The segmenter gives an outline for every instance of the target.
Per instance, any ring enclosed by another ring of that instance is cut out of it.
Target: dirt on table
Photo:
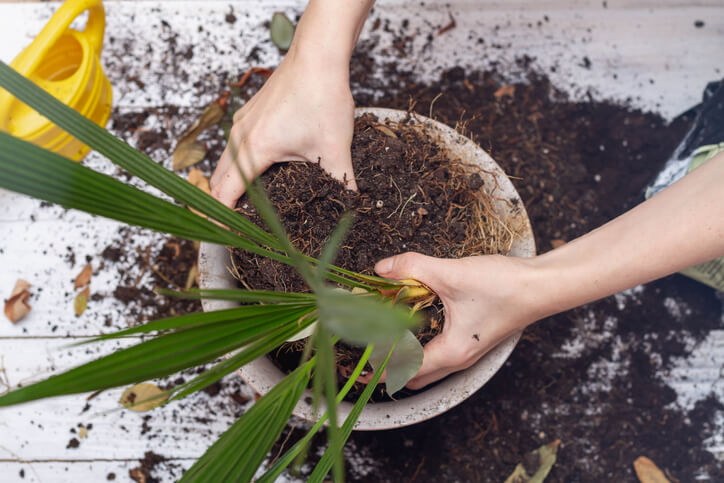
[[[350,453],[357,451],[378,464],[372,472],[354,481],[503,481],[527,452],[556,439],[562,440],[557,462],[547,481],[637,481],[631,463],[642,454],[656,462],[675,481],[692,481],[699,475],[708,475],[713,482],[724,475],[724,467],[703,446],[713,430],[715,415],[724,408],[714,395],[699,401],[691,412],[677,408],[675,392],[662,380],[662,373],[721,323],[722,304],[713,290],[679,275],[673,275],[621,296],[613,297],[543,320],[528,329],[509,360],[487,385],[459,406],[430,421],[394,431],[352,433]],[[604,101],[573,101],[533,69],[525,80],[509,84],[496,73],[450,69],[435,82],[420,83],[391,64],[379,68],[361,51],[353,61],[353,90],[376,69],[383,70],[387,88],[378,85],[378,90],[389,94],[373,98],[360,88],[356,104],[415,110],[459,129],[484,147],[512,179],[525,204],[533,226],[539,253],[590,231],[642,201],[643,191],[684,135],[693,117],[691,111],[668,123],[655,114]]]
[[[541,321],[527,330],[509,360],[487,385],[460,405],[437,418],[406,428],[382,432],[353,433],[345,451],[349,481],[410,482],[503,482],[527,452],[556,439],[562,440],[557,461],[546,482],[637,481],[631,464],[639,456],[648,456],[665,471],[671,481],[721,481],[724,468],[705,447],[715,430],[715,418],[724,408],[714,394],[695,403],[694,408],[679,408],[676,394],[663,377],[679,358],[690,355],[693,347],[721,324],[722,303],[713,290],[681,276],[676,275]],[[376,65],[363,44],[351,62],[351,82],[357,105],[417,110],[459,129],[484,147],[511,177],[530,214],[539,253],[586,233],[642,201],[643,187],[652,179],[686,131],[692,117],[690,112],[668,123],[657,114],[606,101],[571,99],[539,72],[533,60],[523,57],[515,70],[529,70],[527,77],[511,83],[505,65],[487,72],[452,68],[433,81],[419,81],[412,72],[400,71],[395,63]],[[209,156],[198,165],[209,174],[225,143],[219,134],[209,136]],[[287,448],[304,432],[289,426],[271,454],[277,454],[282,441]],[[254,78],[247,86],[250,96],[262,81]],[[156,145],[151,135],[143,137],[150,150]],[[312,464],[318,453],[318,447],[310,452]],[[221,82],[199,89],[216,89]],[[411,55],[402,45],[400,55]],[[235,72],[225,79],[239,79]]]
[[[464,164],[428,136],[421,125],[410,119],[401,123],[382,123],[373,115],[366,114],[357,119],[352,144],[352,161],[359,192],[346,189],[342,183],[333,179],[315,163],[287,163],[274,166],[261,177],[261,181],[293,244],[305,254],[317,257],[343,213],[353,214],[354,221],[337,254],[336,264],[343,268],[366,274],[374,274],[373,268],[376,261],[403,251],[414,251],[433,256],[453,258],[484,254],[506,254],[515,235],[495,213],[492,199],[487,193],[496,190],[496,175],[487,175],[490,186],[484,190],[483,171],[478,167]],[[235,248],[232,253],[232,271],[244,287],[294,292],[308,292],[309,288],[292,267]],[[417,334],[423,344],[439,333],[444,323],[443,306],[438,302],[424,311],[426,322]],[[304,342],[285,344],[269,356],[288,373],[296,367],[303,353]],[[339,342],[336,353],[341,385],[353,370],[362,350]],[[264,225],[245,195],[238,202],[236,209],[259,225]],[[347,398],[354,401],[365,386],[358,382]],[[383,399],[384,388],[381,384],[372,400]],[[412,391],[404,390],[396,394],[396,398],[407,396]]]
[[[121,232],[121,237],[102,251],[104,263],[127,263],[135,270],[124,275],[112,293],[113,297],[123,303],[127,308],[129,325],[135,325],[151,320],[201,311],[201,303],[197,300],[182,299],[173,297],[162,297],[155,293],[154,289],[159,287],[174,290],[182,290],[188,287],[196,286],[196,267],[198,252],[197,243],[187,240],[171,237],[158,250],[151,245],[132,253],[126,253],[124,241],[131,232],[124,228]],[[140,283],[145,274],[150,274],[150,283]]]

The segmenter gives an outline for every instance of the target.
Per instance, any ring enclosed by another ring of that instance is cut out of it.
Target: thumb
[[[399,280],[404,279],[413,279],[423,283],[439,293],[438,290],[443,288],[444,274],[447,270],[447,264],[452,261],[428,256],[413,252],[409,252],[387,258],[379,261],[375,266],[375,272],[381,276],[387,278]]]

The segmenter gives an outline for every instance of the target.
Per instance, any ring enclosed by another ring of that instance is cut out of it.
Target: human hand
[[[419,389],[452,373],[468,368],[504,339],[545,315],[535,310],[536,304],[526,303],[528,286],[532,269],[527,259],[499,256],[481,256],[458,259],[441,259],[410,252],[379,261],[374,269],[381,276],[393,279],[415,279],[425,284],[439,296],[445,306],[445,324],[441,333],[425,345],[423,363],[418,373],[406,386],[412,389]]]
[[[321,65],[321,59],[309,59],[295,49],[290,49],[283,62],[254,97],[235,113],[228,144],[210,180],[211,195],[232,209],[245,191],[245,185],[239,169],[243,170],[244,175],[250,182],[276,162],[299,161],[319,162],[321,167],[334,177],[345,183],[347,188],[356,190],[350,152],[354,119],[354,103],[349,86],[348,66]]]

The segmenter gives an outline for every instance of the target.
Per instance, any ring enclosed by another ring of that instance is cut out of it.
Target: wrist
[[[311,0],[298,24],[289,54],[303,62],[314,64],[325,74],[330,70],[348,72],[350,59],[362,27],[374,2],[370,0],[351,0],[344,2],[337,0]]]
[[[517,259],[523,268],[520,277],[520,286],[522,293],[522,306],[526,308],[525,325],[566,310],[569,308],[562,298],[566,292],[562,286],[562,270],[543,256],[539,255],[531,258]]]

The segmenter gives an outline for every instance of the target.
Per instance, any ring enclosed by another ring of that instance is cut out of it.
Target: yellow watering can
[[[11,62],[11,67],[34,82],[64,103],[101,126],[105,126],[110,116],[112,95],[110,83],[103,73],[99,58],[102,47],[105,25],[105,11],[101,0],[67,0],[56,12],[37,37]],[[91,149],[6,92],[0,89],[0,129],[15,136],[79,162]],[[90,11],[85,30],[80,31],[70,28],[72,21],[86,10]]]

